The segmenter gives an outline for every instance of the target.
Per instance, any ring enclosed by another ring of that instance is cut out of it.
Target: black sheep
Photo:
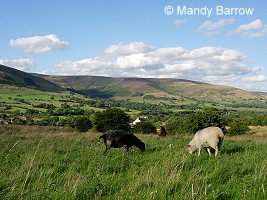
[[[106,132],[101,136],[99,137],[99,141],[102,137],[104,140],[104,142],[106,146],[106,149],[103,154],[104,157],[108,150],[110,147],[117,148],[123,147],[128,151],[130,147],[134,146],[138,147],[141,151],[145,151],[145,145],[143,142],[130,132],[128,132],[120,130],[110,130]]]

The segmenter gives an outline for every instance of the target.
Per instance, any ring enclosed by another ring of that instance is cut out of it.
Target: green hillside
[[[127,98],[134,99],[140,97],[144,97],[148,96],[156,98],[182,99],[183,98],[195,99],[207,101],[241,100],[267,100],[267,93],[261,93],[251,92],[232,87],[216,85],[180,79],[142,78],[118,78],[95,76],[51,76],[37,75],[59,85],[64,88],[70,88],[86,95],[93,97],[100,97]]]
[[[92,97],[106,98],[125,99],[129,99],[134,101],[153,100],[153,101],[157,100],[161,101],[165,100],[170,101],[190,100],[211,101],[219,102],[222,101],[245,100],[254,100],[267,101],[267,93],[259,92],[251,92],[232,87],[216,85],[181,79],[161,78],[119,78],[96,76],[56,76],[36,74],[31,74],[1,65],[0,66],[0,84],[31,88],[45,91],[58,92],[66,90]]]
[[[0,84],[7,85],[23,87],[26,87],[39,90],[54,92],[58,92],[62,91],[61,87],[47,80],[37,76],[35,76],[31,74],[2,65],[0,65]]]

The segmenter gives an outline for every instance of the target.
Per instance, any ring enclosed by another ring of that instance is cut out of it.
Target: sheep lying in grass
[[[197,132],[194,137],[188,145],[188,149],[190,154],[191,154],[196,150],[198,149],[198,155],[199,157],[202,147],[207,148],[209,155],[211,155],[210,148],[210,147],[214,149],[215,149],[215,156],[217,156],[219,152],[219,149],[222,144],[224,137],[223,131],[220,128],[216,127],[210,127],[206,128]]]
[[[101,136],[100,135],[99,139],[103,138],[106,146],[106,150],[104,151],[103,156],[105,156],[107,152],[111,147],[116,148],[124,147],[126,150],[127,151],[128,151],[130,147],[134,146],[138,147],[141,151],[145,151],[145,145],[143,142],[130,132],[126,132],[121,130],[110,130],[106,132]]]

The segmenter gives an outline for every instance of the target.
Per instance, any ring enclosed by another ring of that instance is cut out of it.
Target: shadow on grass
[[[221,153],[226,154],[231,154],[240,153],[245,151],[245,147],[243,146],[235,146],[231,147],[228,147],[221,150]]]

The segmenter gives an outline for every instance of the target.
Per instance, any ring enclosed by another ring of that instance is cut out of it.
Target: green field
[[[200,157],[188,153],[186,147],[191,137],[168,136],[164,138],[159,138],[154,135],[136,135],[146,143],[146,152],[141,152],[133,146],[128,154],[121,149],[111,149],[104,159],[101,155],[105,148],[102,140],[98,143],[99,133],[88,132],[84,133],[78,133],[70,130],[51,127],[21,126],[1,126],[0,128],[0,199],[105,199],[254,199],[267,199],[267,193],[267,143],[258,143],[251,141],[233,141],[228,138],[223,145],[219,157],[209,156],[204,150]]]

